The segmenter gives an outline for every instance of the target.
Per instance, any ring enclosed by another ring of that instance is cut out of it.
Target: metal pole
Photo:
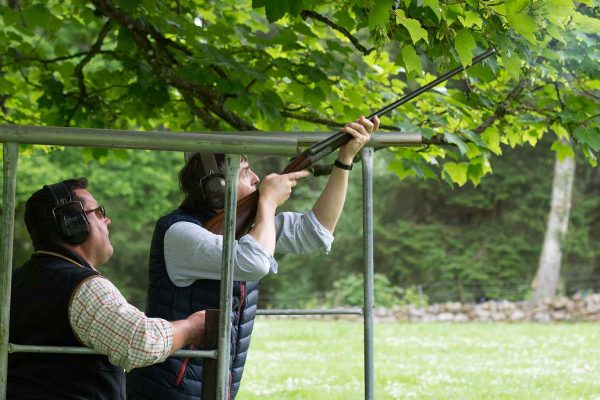
[[[222,268],[220,288],[220,311],[218,352],[217,383],[217,400],[223,400],[228,398],[230,370],[231,318],[233,283],[233,252],[235,236],[236,216],[237,192],[240,162],[240,156],[236,155],[226,154],[225,159],[226,190],[224,223],[225,221],[225,228],[223,240],[223,249]]]
[[[331,132],[217,132],[168,132],[146,131],[127,131],[107,129],[5,125],[0,124],[0,142],[12,142],[26,144],[40,144],[108,148],[121,148],[155,150],[194,152],[202,151],[217,153],[292,155],[298,154],[302,147],[313,145],[331,136]],[[418,133],[412,132],[383,132],[372,136],[368,145],[377,148],[392,146],[419,146],[429,142]]]
[[[107,354],[105,353],[96,351],[87,347],[54,346],[26,345],[18,345],[9,343],[8,347],[9,353],[43,353],[66,354],[84,354],[88,355],[103,354]],[[174,357],[187,357],[206,358],[217,359],[217,350],[179,350],[170,355]]]
[[[16,191],[16,178],[18,158],[18,144],[14,143],[7,143],[3,145],[3,202],[2,213],[1,234],[2,244],[1,242],[2,262],[0,266],[0,300],[1,304],[0,315],[0,400],[5,400],[6,396],[8,365],[8,348],[10,313],[11,281],[12,273],[14,222],[14,215]]]
[[[346,309],[339,308],[335,309],[258,309],[255,315],[356,315],[363,316],[363,310],[359,308],[352,308]]]
[[[365,147],[362,151],[363,202],[363,223],[364,273],[364,352],[365,374],[365,399],[369,400],[374,399],[374,322],[373,316],[374,300],[374,268],[373,245],[373,159],[374,151],[372,147]]]

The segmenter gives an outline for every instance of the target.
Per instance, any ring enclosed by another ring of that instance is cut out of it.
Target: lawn
[[[498,324],[484,323],[442,324],[378,323],[375,327],[375,399],[600,399],[600,325],[589,323],[567,324]],[[314,321],[302,319],[270,320],[258,316],[239,397],[240,400],[255,399],[364,399],[363,366],[363,327],[361,322],[339,321]]]

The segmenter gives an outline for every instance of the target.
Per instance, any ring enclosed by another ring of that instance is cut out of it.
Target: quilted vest
[[[74,291],[85,279],[99,274],[82,259],[64,248],[51,248],[53,252],[61,254],[81,264],[82,268],[55,256],[44,254],[35,254],[21,267],[14,271],[12,285],[9,340],[13,344],[82,347],[71,328],[68,316],[69,303]],[[125,376],[122,368],[112,365],[104,355],[39,354],[33,353],[10,353],[8,359],[8,375],[7,398],[18,400],[37,400],[41,399],[56,400],[125,400]]]
[[[167,273],[164,256],[164,238],[167,231],[173,224],[184,221],[202,226],[202,222],[210,218],[208,214],[197,218],[181,209],[177,209],[157,221],[151,245],[149,268],[149,283],[147,313],[148,317],[159,317],[170,321],[184,319],[196,311],[219,308],[220,280],[199,279],[187,287],[178,287],[173,284]],[[190,358],[170,357],[165,362],[133,370],[127,376],[127,386],[128,400],[160,400],[164,399],[181,400],[199,400],[201,392],[202,366],[202,358]],[[239,389],[251,336],[258,300],[258,282],[234,282],[231,315],[232,319],[231,354],[230,398],[234,399]]]

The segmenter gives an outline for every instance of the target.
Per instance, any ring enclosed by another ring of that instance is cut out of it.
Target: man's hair
[[[52,194],[48,188],[42,188],[34,193],[26,202],[24,220],[35,250],[49,246],[59,244],[63,242],[53,216],[52,210],[56,207],[56,203]],[[83,178],[70,179],[61,182],[64,183],[71,194],[72,200],[79,201],[85,206],[85,200],[75,195],[74,189],[86,189],[88,184],[87,178]]]
[[[180,187],[185,197],[180,207],[185,210],[193,214],[201,214],[206,211],[213,209],[203,194],[202,181],[211,171],[205,171],[202,161],[200,153],[194,153],[182,168],[179,173],[179,181]],[[224,174],[225,154],[215,153],[215,159],[218,169],[217,174]],[[241,159],[247,162],[247,157],[242,154]]]

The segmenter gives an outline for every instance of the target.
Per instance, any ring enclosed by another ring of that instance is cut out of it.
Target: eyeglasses
[[[93,213],[100,219],[105,219],[106,217],[106,212],[103,206],[100,206],[94,209],[85,211],[86,214],[94,212]]]

